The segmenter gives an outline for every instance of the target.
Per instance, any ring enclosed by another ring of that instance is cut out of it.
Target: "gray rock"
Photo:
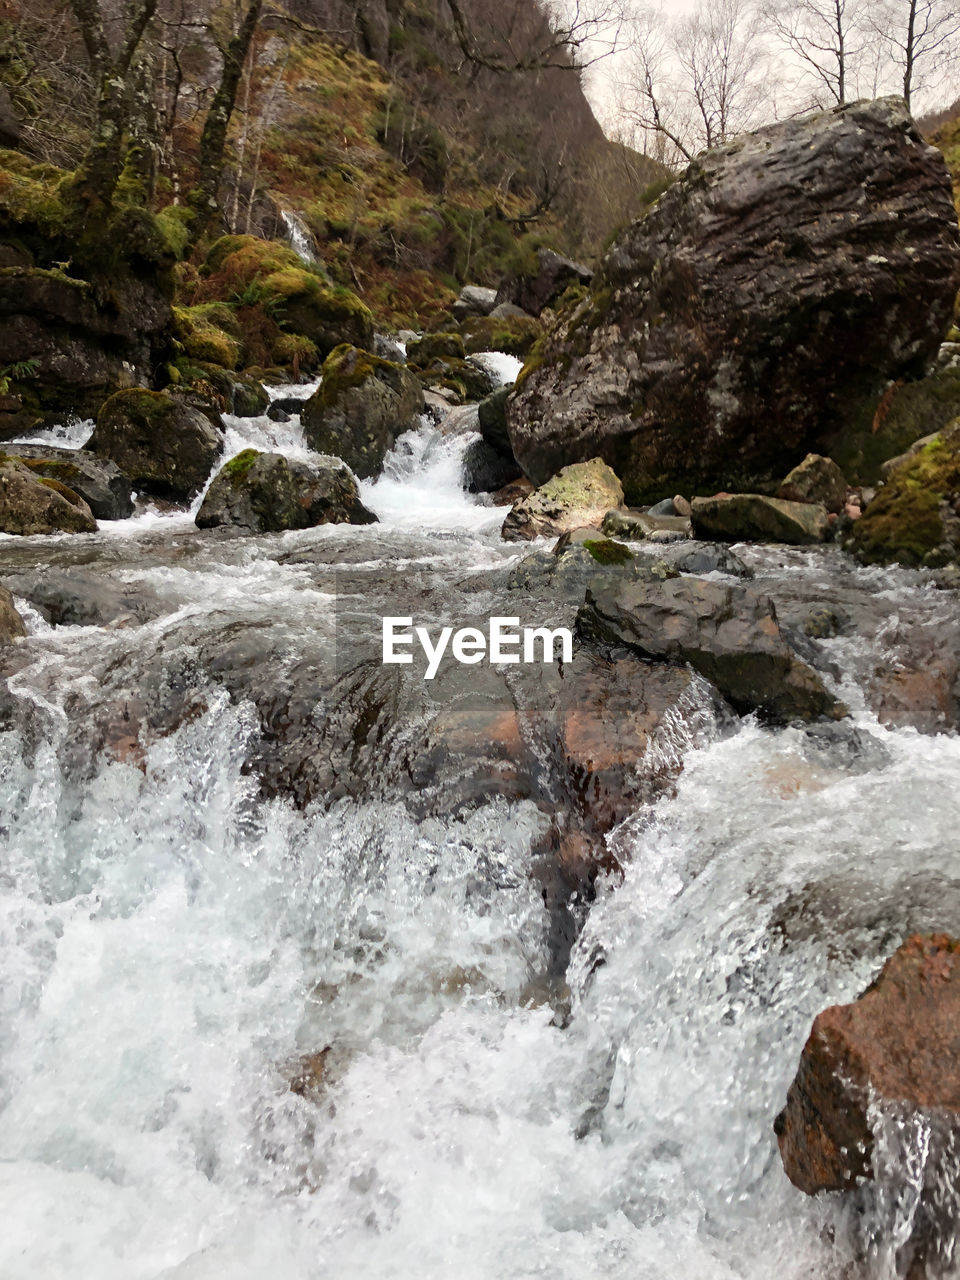
[[[627,646],[649,660],[687,662],[714,685],[740,713],[757,712],[769,722],[782,723],[826,717],[839,720],[847,712],[826,689],[819,674],[800,659],[781,636],[773,601],[745,586],[682,576],[656,584],[640,578],[632,582],[620,574],[611,586],[591,585],[576,625],[582,639]]]
[[[836,515],[842,512],[846,503],[848,485],[842,470],[833,460],[811,452],[787,475],[778,491],[777,497],[793,502],[819,504]]]
[[[489,316],[496,305],[497,290],[474,285],[467,285],[462,288],[459,296],[453,307],[453,313],[459,320],[471,315]]]
[[[73,450],[37,445],[7,444],[1,451],[8,456],[20,458],[33,474],[60,481],[75,492],[86,502],[95,518],[99,520],[113,520],[127,518],[134,510],[130,481],[114,462],[98,456],[87,449]]]
[[[386,454],[400,434],[419,425],[419,415],[425,410],[423,393],[417,378],[404,367],[381,359],[357,348],[344,345],[335,349],[323,364],[321,387],[303,406],[301,417],[305,437],[311,449],[340,458],[363,480],[378,474]]]
[[[586,526],[599,528],[608,509],[622,500],[622,489],[616,476],[600,459],[593,460],[568,467],[532,493],[515,504],[504,521],[502,536],[507,541],[529,540],[542,535],[557,536],[567,531]]]
[[[667,540],[683,540],[691,537],[691,525],[689,519],[674,515],[657,515],[650,511],[641,511],[627,508],[612,510],[606,513],[602,524],[603,532],[612,537],[621,537],[636,541],[655,538],[667,534]]]
[[[138,490],[166,499],[187,500],[203,487],[223,446],[223,432],[211,419],[211,414],[166,394],[137,388],[117,393],[106,401],[99,412],[95,429],[87,445],[89,450],[114,462]]]
[[[6,645],[18,638],[25,636],[26,630],[22,619],[15,607],[12,595],[7,588],[0,586],[0,645]]]
[[[781,122],[701,155],[645,216],[620,235],[603,260],[588,296],[547,337],[538,367],[530,369],[507,406],[515,457],[536,484],[571,462],[599,455],[622,477],[629,502],[639,505],[672,484],[685,492],[766,489],[813,449],[846,464],[834,447],[857,421],[869,439],[878,405],[890,382],[915,375],[936,353],[947,328],[960,279],[960,237],[943,156],[925,143],[901,101],[891,97]]]
[[[517,274],[506,277],[501,283],[496,294],[496,305],[511,303],[530,315],[538,316],[547,307],[557,300],[571,284],[588,285],[594,276],[589,267],[564,257],[551,249],[542,248],[537,251],[537,266],[532,274]]]
[[[95,532],[98,526],[87,504],[77,493],[57,480],[35,476],[22,460],[0,456],[0,532],[28,536],[66,532],[76,533]]]
[[[308,528],[327,523],[367,524],[376,522],[376,517],[362,505],[355,477],[349,467],[338,458],[326,457],[307,463],[286,458],[282,454],[260,453],[250,448],[229,461],[213,480],[196,517],[196,525],[201,528],[232,526],[256,533]]]

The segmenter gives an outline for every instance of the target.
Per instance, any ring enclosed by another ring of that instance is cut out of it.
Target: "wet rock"
[[[956,1136],[960,1128],[960,1059],[957,1049],[960,1023],[960,943],[944,934],[911,936],[885,964],[878,978],[854,1003],[825,1009],[815,1020],[785,1106],[774,1124],[785,1171],[795,1186],[811,1196],[823,1191],[851,1190],[874,1175],[875,1129],[886,1111],[905,1126],[913,1119],[936,1117]],[[935,1156],[932,1149],[922,1191],[925,1213],[918,1214],[920,1225],[932,1226],[936,1223],[935,1174],[952,1178],[949,1168],[937,1170]]]
[[[844,474],[833,460],[811,452],[785,478],[777,493],[777,497],[791,502],[821,505],[829,512],[839,514],[846,504],[848,487]]]
[[[483,399],[478,406],[478,424],[481,435],[485,442],[505,457],[514,458],[506,423],[506,402],[510,392],[510,387],[501,387]]]
[[[960,424],[958,420],[891,470],[886,481],[845,537],[844,545],[865,563],[899,563],[909,566],[941,567],[956,559],[960,548]]]
[[[694,537],[734,542],[741,541],[779,542],[795,545],[807,545],[825,541],[830,529],[827,511],[821,506],[752,494],[723,494],[708,498],[695,498],[691,505]]]
[[[465,487],[469,493],[490,493],[500,491],[520,478],[519,469],[512,457],[506,457],[493,448],[482,438],[469,445],[463,457],[463,474]]]
[[[622,488],[618,479],[608,466],[598,458],[566,468],[527,497],[516,503],[504,522],[501,536],[508,541],[529,540],[541,535],[556,536],[566,531],[585,526],[600,527],[606,512],[622,503]]]
[[[134,510],[129,480],[114,462],[98,456],[87,449],[73,450],[36,445],[7,444],[1,452],[7,456],[19,458],[33,474],[60,481],[79,495],[87,504],[96,520],[114,520],[127,518]]]
[[[506,485],[501,489],[494,492],[490,495],[490,500],[494,506],[512,506],[535,491],[532,482],[523,477]]]
[[[559,298],[570,285],[588,286],[593,278],[593,272],[586,266],[569,259],[549,249],[541,248],[537,252],[535,261],[530,263],[528,269],[507,277],[501,282],[496,295],[496,305],[512,304],[528,314],[537,316]]]
[[[630,503],[653,500],[672,490],[765,490],[812,450],[834,457],[852,479],[859,478],[834,446],[863,414],[868,439],[879,402],[892,380],[919,376],[944,337],[960,278],[960,245],[946,165],[923,140],[899,99],[882,99],[783,121],[701,155],[645,216],[619,236],[603,260],[588,296],[549,334],[539,355],[528,363],[507,410],[514,451],[526,474],[538,483],[571,462],[599,455],[621,476]]]
[[[444,359],[464,360],[466,353],[462,336],[457,333],[438,333],[427,335],[407,345],[407,363],[425,370],[436,361]]]
[[[424,410],[423,393],[415,376],[402,366],[393,364],[355,347],[343,345],[333,351],[323,365],[321,386],[302,408],[301,419],[305,437],[310,447],[318,452],[340,457],[361,480],[376,475],[381,469],[384,457],[400,434],[419,425],[419,416]]]
[[[0,586],[0,645],[6,645],[18,638],[25,636],[26,630],[22,619],[15,607],[12,594],[6,587]]]
[[[281,454],[261,453],[249,448],[226,463],[210,485],[196,518],[197,527],[235,526],[256,533],[308,528],[327,523],[367,524],[376,522],[376,517],[362,505],[355,477],[339,458],[324,458],[308,463],[290,459]]]
[[[655,513],[653,510],[645,511],[627,508],[610,511],[605,515],[602,526],[604,532],[611,536],[622,537],[637,541],[654,538],[657,534],[677,534],[677,540],[684,540],[692,536],[692,527],[689,518],[672,514]]]
[[[454,315],[459,321],[469,316],[489,316],[496,305],[497,292],[493,289],[474,285],[467,285],[462,288],[458,299],[454,302],[452,310]]]
[[[577,620],[578,633],[585,641],[624,645],[649,660],[688,663],[703,676],[741,713],[756,711],[769,722],[782,723],[825,716],[836,720],[847,713],[840,703],[827,691],[819,674],[799,658],[782,637],[773,601],[747,587],[691,577],[679,577],[660,582],[620,577],[613,585],[591,585]]]
[[[491,351],[503,352],[519,358],[525,358],[543,333],[544,327],[541,321],[515,308],[511,309],[514,314],[502,314],[503,308],[497,308],[497,312],[487,317],[472,317],[464,321],[461,326],[466,352],[470,354]]]
[[[825,639],[834,637],[840,634],[844,627],[849,624],[849,617],[840,609],[825,605],[816,608],[810,611],[803,623],[802,630],[807,637],[813,639]]]
[[[163,498],[186,501],[203,487],[223,446],[223,433],[211,420],[210,414],[166,394],[137,388],[117,393],[105,402],[98,415],[95,430],[87,445],[89,450],[114,462],[138,490]]]
[[[403,364],[406,358],[404,351],[397,342],[383,334],[377,333],[374,337],[372,350],[374,354],[380,358],[396,364]]]
[[[18,595],[26,599],[50,625],[107,626],[136,625],[163,612],[163,604],[140,582],[134,587],[111,581],[100,574],[73,567],[66,569],[42,568],[11,574],[8,580]]]
[[[255,418],[265,414],[270,404],[269,396],[265,387],[255,378],[243,374],[232,378],[232,402],[230,411],[236,416]]]
[[[77,533],[96,532],[97,525],[89,507],[77,493],[57,480],[37,476],[19,459],[0,457],[0,532],[26,536],[67,532]]]
[[[960,663],[948,646],[938,652],[912,655],[913,660],[877,669],[868,689],[869,702],[882,723],[893,728],[912,728],[923,734],[953,732],[960,728]]]
[[[746,579],[754,577],[753,570],[749,568],[739,556],[727,547],[714,544],[702,544],[689,547],[676,547],[660,552],[680,573],[701,576],[715,572]]]
[[[278,397],[271,402],[265,414],[270,420],[284,422],[289,420],[290,416],[300,416],[308,397],[301,398],[290,396]]]

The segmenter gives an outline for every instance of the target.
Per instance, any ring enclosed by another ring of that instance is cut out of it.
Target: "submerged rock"
[[[86,502],[95,518],[99,520],[114,520],[129,517],[134,510],[130,481],[113,461],[98,456],[87,449],[75,450],[56,448],[43,445],[7,444],[1,453],[20,459],[28,469],[36,475],[59,481],[74,491]]]
[[[592,584],[577,620],[578,633],[586,641],[623,645],[650,660],[688,663],[703,676],[741,713],[756,712],[772,723],[828,717],[836,720],[846,714],[845,708],[827,691],[819,674],[799,658],[782,637],[772,600],[745,586],[689,577],[674,577],[661,581],[623,576],[611,584]]]
[[[114,462],[129,478],[137,489],[155,496],[176,500],[188,500],[203,487],[223,446],[223,432],[214,422],[220,419],[211,409],[203,410],[172,396],[139,388],[119,392],[105,402],[98,415],[95,429],[87,445],[89,450]]]
[[[919,1183],[910,1189],[913,1198],[911,1254],[921,1256],[931,1244],[954,1237],[956,1205],[952,1196],[943,1192],[955,1181],[956,1142],[960,1139],[960,1055],[957,1051],[960,1025],[960,943],[944,934],[911,936],[885,964],[878,978],[854,1003],[825,1009],[815,1020],[785,1106],[774,1124],[785,1171],[795,1186],[811,1196],[823,1191],[851,1190],[879,1173],[901,1179],[906,1190],[909,1168],[883,1169],[888,1158],[874,1150],[885,1119],[898,1126],[904,1137],[919,1123],[929,1130]],[[920,1157],[920,1150],[899,1155]]]
[[[754,494],[723,494],[712,497],[694,499],[691,505],[691,516],[694,534],[700,538],[734,542],[741,541],[779,542],[795,545],[815,544],[826,540],[830,527],[827,511],[823,506]]]
[[[247,449],[224,465],[208,489],[196,518],[197,527],[235,526],[256,533],[308,528],[327,523],[367,524],[376,522],[376,517],[361,503],[356,479],[347,465],[337,458],[322,458],[309,463],[288,459],[284,455]]]
[[[622,537],[637,541],[656,539],[656,535],[667,534],[677,535],[675,541],[684,540],[692,536],[690,519],[674,514],[655,514],[652,510],[645,512],[628,508],[609,511],[604,518],[602,528],[608,535]],[[670,506],[673,511],[672,501]]]
[[[57,480],[35,475],[22,460],[0,455],[0,532],[27,536],[67,532],[75,533],[96,532],[97,524],[88,505],[74,490]]]
[[[546,339],[541,353],[527,363],[507,411],[514,450],[527,475],[539,483],[568,463],[600,455],[621,476],[629,501],[639,504],[677,491],[750,490],[774,484],[811,449],[834,457],[833,441],[846,434],[846,424],[867,413],[867,436],[880,398],[892,379],[919,376],[943,339],[960,279],[960,240],[944,158],[924,142],[900,99],[883,99],[783,121],[700,156],[648,213],[613,242],[587,296]]]
[[[301,418],[305,438],[311,449],[340,458],[363,480],[379,473],[385,456],[400,434],[417,426],[424,407],[423,393],[415,376],[402,366],[381,359],[356,347],[342,344],[329,355],[323,366],[321,386],[302,407]]]
[[[567,467],[528,496],[520,499],[506,517],[502,530],[502,537],[507,541],[529,540],[542,535],[554,536],[586,526],[599,528],[606,513],[613,507],[619,506],[623,499],[623,490],[617,477],[601,459],[595,459]]]
[[[818,454],[811,453],[786,476],[776,497],[795,503],[805,503],[823,506],[830,513],[838,514],[843,511],[846,504],[848,488],[847,481],[840,467],[831,459]]]
[[[7,588],[0,586],[0,645],[6,645],[18,638],[25,636],[26,630],[22,619],[15,607],[12,594]]]

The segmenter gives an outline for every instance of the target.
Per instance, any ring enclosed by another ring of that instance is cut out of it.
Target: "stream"
[[[278,725],[292,696],[307,700],[297,721],[319,735],[337,712],[353,716],[383,672],[349,682],[355,656],[383,613],[410,613],[428,621],[518,612],[539,623],[567,616],[559,597],[537,612],[504,585],[530,547],[500,541],[503,511],[463,492],[459,465],[467,439],[426,426],[400,439],[380,478],[361,487],[380,524],[258,536],[196,531],[191,513],[144,512],[89,535],[0,539],[0,577],[17,596],[31,633],[6,661],[0,716],[0,1071],[0,1278],[8,1280],[322,1280],[328,1277],[584,1280],[777,1280],[897,1274],[882,1243],[902,1232],[905,1198],[892,1194],[859,1214],[838,1197],[805,1198],[785,1178],[772,1131],[816,1012],[856,996],[912,930],[960,932],[958,736],[881,725],[863,690],[878,666],[896,664],[914,637],[960,626],[956,597],[908,571],[859,568],[835,549],[737,548],[784,612],[834,600],[864,612],[858,632],[811,643],[821,668],[853,714],[843,733],[717,717],[706,697],[686,721],[667,724],[649,750],[683,763],[674,783],[643,803],[607,838],[625,873],[603,876],[566,959],[561,1001],[551,968],[551,918],[531,869],[544,806],[502,793],[443,808],[417,774],[386,785],[421,722],[423,686],[400,694],[361,791],[281,752],[271,787],[258,781],[262,728],[252,691],[273,690]],[[307,456],[295,422],[228,418],[228,455],[250,446]],[[54,626],[23,595],[35,581],[73,582],[92,616]],[[880,1240],[868,1273],[849,1269],[864,1240]],[[323,1081],[291,1091],[308,1060]]]

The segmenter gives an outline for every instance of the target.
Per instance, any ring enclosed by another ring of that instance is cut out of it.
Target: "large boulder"
[[[589,641],[625,646],[649,660],[688,663],[714,685],[739,713],[756,712],[772,723],[842,717],[846,711],[826,689],[818,673],[798,657],[782,637],[774,605],[768,597],[742,585],[676,575],[661,581],[652,576],[634,575],[627,571],[610,582],[592,584],[576,621],[580,636]]]
[[[356,480],[349,468],[338,458],[320,458],[311,463],[288,459],[284,455],[246,449],[226,463],[210,485],[196,518],[197,527],[235,526],[256,533],[308,528],[327,523],[367,524],[376,522],[376,517],[361,504]]]
[[[909,566],[937,567],[950,563],[960,555],[960,423],[960,418],[951,426],[905,458],[889,472],[887,480],[852,527],[846,545],[864,563],[899,563]]]
[[[323,364],[321,386],[302,408],[301,418],[305,439],[313,450],[341,458],[361,480],[376,475],[382,467],[383,459],[400,434],[419,425],[419,416],[424,408],[423,394],[417,379],[403,367],[381,359],[364,350],[344,344],[334,350]]]
[[[805,545],[824,541],[829,531],[828,513],[825,507],[805,502],[792,501],[755,494],[725,494],[712,497],[694,499],[691,505],[691,517],[694,534],[699,538],[726,541],[763,541]]]
[[[66,532],[96,532],[97,526],[89,507],[77,493],[57,480],[34,475],[22,460],[0,454],[0,532],[25,536]]]
[[[496,305],[511,304],[534,316],[539,316],[542,311],[556,301],[571,285],[588,286],[594,274],[589,267],[569,259],[547,248],[540,248],[531,261],[502,280],[496,295]]]
[[[0,645],[6,645],[18,638],[25,636],[26,631],[23,621],[14,604],[13,596],[7,588],[0,586]]]
[[[209,410],[205,412],[172,396],[137,388],[116,393],[105,402],[98,415],[95,429],[86,446],[89,450],[112,461],[126,474],[137,489],[155,496],[176,500],[188,500],[203,487],[223,446],[223,435],[218,416]]]
[[[908,1182],[910,1168],[882,1169],[890,1157],[872,1158],[883,1122],[894,1124],[903,1141],[918,1120],[922,1128],[916,1139],[927,1147],[919,1184],[902,1189],[909,1191],[913,1231],[912,1252],[921,1252],[948,1227],[948,1238],[955,1234],[956,1222],[942,1220],[951,1210],[951,1196],[943,1197],[943,1187],[955,1184],[956,1141],[960,1131],[960,942],[945,935],[914,935],[885,964],[878,978],[854,1003],[828,1008],[816,1017],[785,1106],[774,1123],[784,1168],[791,1181],[806,1194],[853,1189],[881,1171]],[[910,1219],[899,1224],[908,1228],[899,1242],[905,1245]]]
[[[623,491],[619,479],[601,459],[596,458],[589,461],[568,466],[529,495],[519,500],[507,515],[502,528],[502,537],[508,541],[531,540],[539,536],[555,536],[583,527],[600,527],[606,513],[623,502]]]
[[[891,380],[920,376],[945,334],[960,279],[960,237],[944,158],[924,142],[900,99],[850,105],[771,126],[700,156],[643,219],[630,226],[609,249],[588,296],[553,330],[522,373],[507,413],[515,454],[529,477],[539,483],[567,463],[600,455],[621,475],[629,501],[640,503],[680,492],[771,488],[810,450],[841,459],[832,446],[866,411],[868,435],[881,397]]]
[[[98,456],[87,449],[72,450],[40,445],[7,444],[2,451],[8,456],[19,458],[33,474],[59,481],[77,493],[87,504],[96,520],[114,520],[129,517],[134,510],[129,479],[114,462]]]

